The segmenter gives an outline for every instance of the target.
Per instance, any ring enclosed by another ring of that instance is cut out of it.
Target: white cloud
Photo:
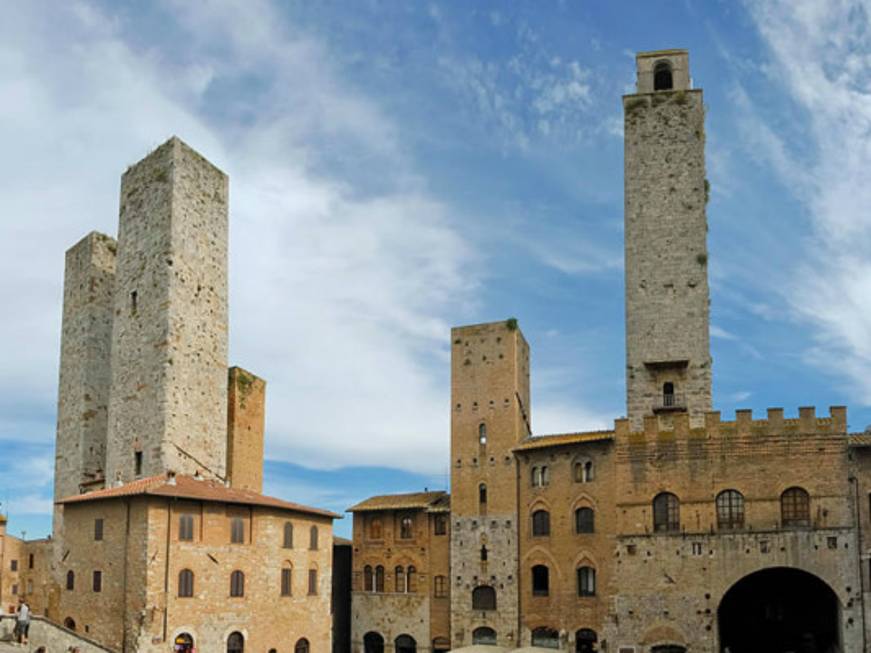
[[[795,189],[796,196],[804,203],[812,219],[813,236],[785,293],[796,316],[814,326],[819,347],[809,354],[811,360],[848,380],[858,401],[871,404],[871,288],[871,211],[871,184],[867,183],[871,162],[871,45],[867,37],[871,4],[866,0],[840,0],[836,2],[748,2],[749,9],[771,52],[771,79],[782,83],[807,120],[800,143],[792,144],[765,125],[761,133],[766,151],[776,171]]]
[[[710,337],[733,341],[739,339],[736,335],[722,328],[715,325],[710,325]]]

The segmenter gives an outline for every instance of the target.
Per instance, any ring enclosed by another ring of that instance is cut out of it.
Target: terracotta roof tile
[[[608,441],[614,439],[614,431],[594,431],[590,432],[572,433],[537,436],[531,436],[522,441],[513,451],[523,451],[548,447],[553,446],[568,445],[589,442]]]
[[[865,433],[860,434],[849,434],[847,440],[848,446],[857,447],[866,447],[871,446],[871,434]]]
[[[229,488],[220,482],[179,475],[172,478],[166,475],[161,475],[139,479],[123,485],[72,496],[60,499],[55,503],[68,504],[138,495],[163,496],[217,502],[270,507],[336,519],[342,517],[333,512],[303,505],[245,490]]]
[[[432,511],[443,511],[446,500],[449,509],[449,495],[443,491],[385,495],[371,497],[349,508],[348,512],[406,509],[432,509]]]

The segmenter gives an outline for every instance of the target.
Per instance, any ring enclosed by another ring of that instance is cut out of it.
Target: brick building
[[[793,418],[772,407],[762,419],[742,409],[729,421],[712,409],[707,237],[704,108],[702,91],[691,87],[688,52],[668,50],[637,55],[637,92],[623,97],[625,146],[626,415],[607,431],[535,435],[529,392],[529,349],[515,320],[452,329],[450,552],[450,647],[485,645],[511,649],[529,646],[578,652],[649,653],[792,651],[868,651],[871,503],[871,436],[848,434],[846,408],[832,406],[824,416],[805,406]],[[357,579],[352,598],[352,652],[363,653],[434,651],[445,647],[420,625],[435,620],[433,602],[429,613],[395,609],[396,592],[389,581],[368,583],[367,568],[394,552],[395,542],[371,538],[371,521],[393,524],[397,518],[391,497],[378,497],[354,507],[354,574]],[[432,555],[426,546],[442,546],[434,539],[417,545],[418,560]],[[420,607],[435,591],[432,584],[418,588]]]

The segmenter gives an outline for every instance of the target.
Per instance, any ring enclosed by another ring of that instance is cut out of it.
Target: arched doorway
[[[76,629],[76,622],[70,617],[66,617],[68,618],[65,618],[63,623],[64,627],[68,629],[68,630],[75,631]]]
[[[410,635],[403,634],[396,638],[394,642],[394,647],[395,653],[416,653],[416,641]]]
[[[363,639],[364,647],[364,653],[384,653],[384,639],[382,635],[373,631],[365,634]]]
[[[575,632],[575,649],[576,653],[593,653],[596,651],[597,635],[594,630],[587,628],[582,628]]]
[[[496,632],[494,629],[487,627],[479,627],[474,630],[472,641],[473,645],[490,645],[495,646],[497,643],[497,637]]]
[[[824,653],[831,650],[839,650],[839,605],[837,597],[828,585],[813,574],[793,568],[771,568],[752,573],[734,584],[723,597],[718,610],[718,619],[721,651],[732,653],[758,653],[773,651],[795,651],[799,653]]]
[[[244,636],[238,631],[230,634],[227,640],[227,653],[244,653]]]
[[[191,653],[194,649],[194,641],[192,636],[187,633],[181,633],[175,637],[174,642],[173,651],[176,653]]]

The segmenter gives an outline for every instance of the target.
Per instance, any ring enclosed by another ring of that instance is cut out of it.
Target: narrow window
[[[395,593],[405,593],[407,589],[405,578],[405,569],[401,566],[396,566],[394,571],[395,581]]]
[[[439,598],[443,598],[447,596],[447,592],[446,587],[447,584],[446,577],[442,575],[438,575],[434,577],[434,597]]]
[[[298,640],[296,644],[294,649],[294,653],[309,653],[309,643],[307,639],[303,638]]]
[[[532,567],[532,592],[534,596],[547,596],[549,593],[549,570],[547,566],[543,565],[536,565]]]
[[[486,562],[488,559],[488,551],[486,546],[482,546],[480,552],[480,558],[482,562]]]
[[[72,570],[68,570],[66,577],[66,589],[70,591],[74,590],[75,584],[75,574]]]
[[[595,596],[596,592],[596,572],[594,568],[587,566],[583,566],[577,569],[578,591],[578,596]]]
[[[34,554],[30,553],[28,559],[28,568],[33,570],[34,566]]]
[[[540,485],[543,487],[549,485],[549,468],[546,464],[540,467]]]
[[[310,569],[308,572],[308,595],[315,595],[318,593],[317,590],[318,580],[317,575],[318,573],[316,569]]]
[[[479,503],[481,507],[486,507],[488,497],[487,496],[487,488],[486,484],[482,483],[479,486]]]
[[[101,592],[102,588],[102,572],[97,570],[93,571],[92,585],[93,592]]]
[[[18,569],[18,559],[14,559],[10,561],[10,570],[13,571],[17,571]]]
[[[244,574],[241,570],[236,570],[231,573],[230,584],[230,597],[244,597]]]
[[[193,597],[194,591],[194,576],[192,571],[188,569],[184,569],[179,572],[178,583],[178,596],[184,598]]]
[[[447,515],[443,514],[436,514],[434,518],[434,535],[447,535]]]
[[[583,507],[575,510],[575,530],[577,534],[587,534],[594,533],[594,512],[592,508],[587,507]]]
[[[179,517],[179,541],[193,541],[194,537],[194,519],[192,514],[181,514]]]
[[[101,518],[96,518],[94,524],[94,541],[103,541],[103,532],[104,520]]]
[[[674,386],[672,382],[666,382],[663,386],[663,407],[672,407],[676,405],[675,399]]]
[[[316,526],[312,526],[310,530],[310,547],[309,545],[310,550],[317,550],[319,545],[318,542],[318,530]]]
[[[281,585],[280,590],[281,596],[292,596],[292,569],[288,567],[284,567],[281,571]]]
[[[496,610],[496,593],[494,588],[490,586],[479,586],[474,589],[472,593],[472,604],[473,610]]]
[[[384,593],[384,566],[378,565],[375,569],[375,591],[380,593]]]
[[[231,519],[231,543],[240,544],[245,542],[245,527],[244,520],[238,516]]]
[[[594,478],[594,469],[592,461],[587,461],[584,465],[583,482],[591,482]]]
[[[531,471],[531,483],[533,487],[537,487],[541,486],[541,474],[539,466],[534,466]]]
[[[140,451],[135,451],[134,454],[134,472],[137,477],[142,475],[143,465],[143,453]]]
[[[412,539],[413,535],[413,518],[408,515],[403,515],[400,520],[400,539]]]
[[[717,520],[718,529],[723,530],[727,530],[740,529],[744,527],[744,498],[742,494],[736,490],[726,490],[719,493],[716,498]]]
[[[654,91],[665,90],[671,90],[673,87],[673,78],[671,65],[665,61],[661,61],[656,64],[654,68]]]
[[[373,567],[367,564],[364,568],[364,591],[370,592],[374,591],[373,574]]]
[[[673,494],[665,492],[654,497],[653,506],[654,532],[676,532],[680,530],[679,502],[677,497]]]
[[[135,315],[137,313],[138,305],[138,292],[134,290],[130,294],[130,299],[131,313]]]
[[[486,446],[487,440],[487,431],[486,424],[482,423],[478,426],[479,444],[482,446]]]
[[[293,547],[293,525],[291,522],[287,522],[284,524],[283,537],[283,548],[292,549]]]
[[[416,568],[413,566],[409,566],[406,571],[407,579],[407,593],[417,593],[417,581]]]
[[[532,532],[533,536],[546,536],[550,534],[549,517],[549,512],[545,510],[536,510],[532,516]]]
[[[370,539],[378,540],[382,539],[382,522],[380,518],[373,518],[370,523],[369,529],[369,533]]]
[[[781,503],[782,521],[784,527],[810,526],[810,511],[809,496],[806,490],[799,487],[794,487],[786,490],[781,496]]]

